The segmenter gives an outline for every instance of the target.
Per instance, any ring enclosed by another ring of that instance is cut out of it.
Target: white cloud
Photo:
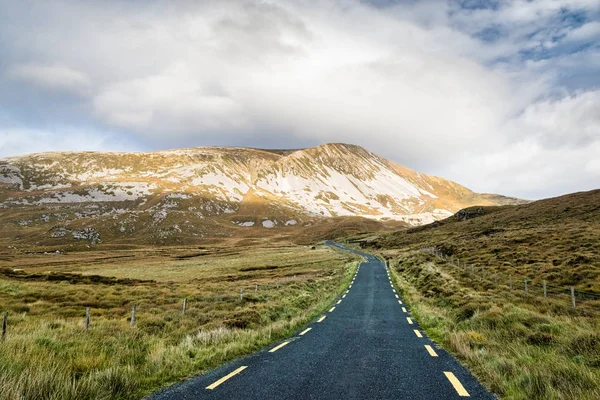
[[[463,182],[468,185],[476,186],[485,192],[500,192],[532,198],[545,197],[580,190],[587,190],[600,187],[600,164],[598,163],[600,151],[600,90],[578,94],[557,100],[546,100],[533,104],[520,116],[510,121],[505,129],[510,133],[512,139],[507,145],[497,149],[491,149],[483,154],[471,153],[448,169],[448,173],[453,176],[465,175],[464,171],[475,166],[478,173],[467,177]]]
[[[563,42],[571,43],[572,42],[580,42],[594,39],[600,37],[600,22],[596,21],[592,21],[570,31],[563,40]]]
[[[23,81],[41,88],[45,90],[70,92],[76,94],[85,94],[90,88],[91,84],[90,80],[86,74],[68,67],[59,65],[44,65],[27,64],[23,65],[16,65],[8,69],[6,75],[11,79]]]
[[[172,143],[196,145],[219,139],[224,143],[252,143],[253,137],[262,138],[256,147],[267,147],[287,136],[290,145],[336,141],[357,143],[400,163],[466,183],[474,189],[534,197],[563,191],[566,187],[588,186],[598,175],[597,165],[589,161],[598,136],[598,94],[592,87],[573,92],[560,86],[560,79],[584,70],[591,75],[600,65],[597,50],[521,63],[522,51],[556,48],[553,36],[580,41],[596,34],[597,26],[591,22],[577,29],[553,24],[562,9],[600,11],[598,0],[503,1],[498,9],[465,10],[447,1],[416,2],[378,9],[356,1],[251,1],[161,2],[145,7],[123,1],[87,2],[4,3],[0,0],[0,15],[10,15],[16,23],[0,19],[0,51],[9,55],[6,77],[25,82],[44,91],[82,94],[79,120],[125,132],[154,147],[173,147]],[[21,148],[54,149],[70,145],[50,134],[48,141],[36,130],[21,133],[32,141],[28,146],[4,145],[0,153],[22,152]],[[101,149],[112,146],[98,132],[82,132],[74,141]],[[481,42],[474,34],[498,26],[504,36],[490,42]],[[580,173],[550,165],[550,158],[577,165]],[[23,99],[23,108],[30,107],[27,97]]]

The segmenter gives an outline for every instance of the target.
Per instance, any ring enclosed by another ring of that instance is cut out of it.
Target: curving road
[[[366,260],[359,268],[352,284],[330,309],[291,337],[264,350],[156,393],[149,398],[156,400],[195,399],[431,399],[439,400],[469,397],[479,399],[494,399],[492,395],[483,388],[474,377],[451,356],[426,337],[412,317],[409,310],[392,286],[384,263],[368,254],[345,249],[340,245],[328,241],[329,245],[362,255]]]

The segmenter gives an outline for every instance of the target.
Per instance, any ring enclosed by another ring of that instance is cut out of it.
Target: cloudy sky
[[[533,199],[600,187],[600,0],[462,0],[214,1],[54,1],[0,0],[0,157],[55,150],[140,151],[210,145],[230,145],[275,148],[300,148],[328,142],[351,142],[418,171],[443,176],[481,192],[493,192]]]

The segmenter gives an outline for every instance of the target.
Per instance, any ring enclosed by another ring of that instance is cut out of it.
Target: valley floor
[[[136,399],[166,385],[215,367],[227,361],[252,352],[288,335],[324,309],[347,285],[358,263],[358,257],[320,246],[271,245],[233,248],[224,245],[204,248],[193,247],[145,248],[46,255],[28,255],[0,260],[0,311],[8,311],[7,332],[0,351],[0,399]],[[86,307],[90,307],[90,330],[85,330]],[[135,320],[131,325],[131,312],[135,304]],[[187,308],[183,314],[184,298]]]

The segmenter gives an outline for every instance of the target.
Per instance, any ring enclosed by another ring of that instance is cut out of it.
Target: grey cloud
[[[86,2],[52,1],[41,3],[0,1],[0,51],[8,71],[0,75],[0,109],[9,115],[10,123],[0,121],[0,134],[12,139],[3,141],[1,155],[63,146],[76,149],[151,149],[221,144],[261,147],[303,147],[337,140],[355,143],[410,167],[454,179],[475,189],[534,197],[597,181],[599,166],[589,161],[598,145],[597,94],[592,75],[600,70],[596,49],[574,54],[559,54],[547,60],[523,60],[519,54],[536,46],[546,46],[550,35],[587,36],[591,30],[580,32],[552,22],[557,9],[570,6],[593,10],[596,2],[556,0],[526,5],[514,1],[503,2],[495,9],[464,9],[446,1],[417,2],[403,1],[378,8],[358,1],[337,2],[259,1],[155,2],[150,7],[127,1]],[[507,30],[497,40],[488,43],[475,35],[479,30],[497,23]],[[581,174],[571,177],[572,170],[555,168],[543,160],[554,158],[577,165]],[[60,140],[61,129],[73,144]],[[118,137],[129,138],[110,145]],[[547,189],[552,177],[555,188]],[[7,15],[19,22],[5,20]]]
[[[23,65],[16,65],[8,69],[6,76],[11,79],[23,81],[29,84],[37,86],[42,89],[51,91],[66,92],[79,95],[84,95],[89,92],[91,86],[91,82],[88,76],[84,73],[62,65],[44,65],[27,64]]]

